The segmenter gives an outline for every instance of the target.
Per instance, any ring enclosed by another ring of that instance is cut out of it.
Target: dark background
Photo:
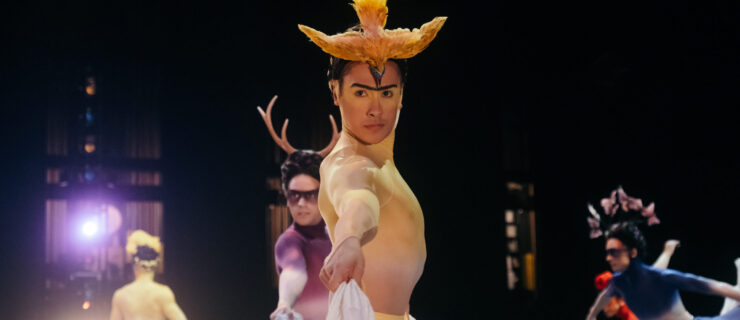
[[[735,207],[740,181],[734,112],[740,102],[738,4],[713,2],[657,4],[618,2],[564,3],[507,2],[391,1],[388,27],[415,27],[443,14],[450,18],[429,49],[411,60],[403,110],[397,132],[396,163],[424,208],[428,249],[426,270],[411,300],[411,312],[419,319],[507,318],[518,319],[582,318],[596,294],[592,282],[594,275],[606,269],[601,240],[588,241],[585,202],[596,203],[620,183],[631,194],[656,203],[662,224],[648,231],[651,262],[667,237],[683,241],[671,263],[673,268],[735,283],[734,257],[739,256]],[[354,24],[357,18],[345,1],[203,2],[181,1],[91,1],[63,2],[42,0],[4,4],[0,66],[2,143],[0,184],[1,262],[0,303],[8,319],[34,319],[43,307],[43,202],[44,110],[78,82],[85,66],[92,65],[102,87],[117,88],[117,105],[136,100],[140,86],[155,86],[162,125],[165,186],[165,242],[168,247],[167,272],[162,280],[172,287],[183,310],[192,319],[266,319],[278,297],[269,282],[264,230],[265,177],[279,171],[270,160],[274,147],[254,109],[280,93],[275,118],[291,117],[290,139],[298,148],[321,148],[301,133],[318,124],[327,130],[326,113],[340,114],[332,105],[324,79],[328,58],[295,28],[298,22],[332,34]],[[504,182],[517,176],[535,183],[538,220],[539,290],[534,303],[505,291],[503,219]],[[686,308],[698,315],[717,314],[721,299],[683,293]]]

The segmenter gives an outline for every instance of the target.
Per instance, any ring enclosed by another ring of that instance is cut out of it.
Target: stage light
[[[98,226],[96,221],[91,220],[86,222],[85,222],[82,227],[82,232],[86,237],[90,238],[96,235],[98,230]]]
[[[96,86],[94,77],[88,77],[87,82],[85,89],[85,93],[90,96],[95,95],[96,90]]]
[[[88,168],[84,174],[84,177],[87,182],[92,182],[95,178],[95,174],[93,170],[89,169]]]
[[[89,309],[91,305],[90,301],[85,301],[82,306],[83,311],[84,310],[88,310]]]

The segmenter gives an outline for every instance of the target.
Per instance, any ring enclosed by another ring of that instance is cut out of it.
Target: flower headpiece
[[[661,223],[655,214],[655,205],[653,201],[645,208],[641,199],[628,196],[621,186],[611,192],[610,197],[602,199],[600,203],[604,211],[603,215],[597,212],[595,208],[589,203],[588,208],[590,215],[587,219],[590,229],[590,238],[594,239],[600,237],[606,229],[612,224],[624,221],[630,221],[636,223],[645,223],[649,226]]]
[[[129,257],[133,258],[134,263],[139,265],[147,269],[151,270],[155,268],[158,262],[158,258],[162,250],[162,246],[159,237],[153,236],[142,230],[135,230],[128,238],[126,247],[126,251]]]
[[[434,38],[443,25],[447,17],[437,17],[421,26],[421,28],[411,30],[402,28],[391,30],[384,29],[387,20],[388,10],[385,0],[354,0],[353,6],[360,20],[361,31],[349,31],[331,36],[304,25],[298,25],[299,29],[304,33],[325,52],[335,57],[346,60],[368,62],[376,82],[383,76],[385,63],[390,59],[407,59],[412,57],[424,50]]]

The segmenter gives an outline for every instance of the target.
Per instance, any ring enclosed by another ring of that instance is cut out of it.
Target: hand
[[[319,275],[322,282],[330,291],[334,292],[342,282],[347,282],[351,279],[355,279],[359,285],[364,271],[364,256],[362,252],[361,243],[359,238],[352,236],[347,238],[338,245],[332,254],[327,258]]]
[[[672,239],[667,241],[666,240],[664,247],[664,252],[670,255],[672,255],[677,247],[680,246],[680,242],[681,241]]]
[[[283,303],[279,302],[277,307],[270,315],[270,320],[280,320],[285,319],[287,318],[292,320],[293,311],[291,307]]]

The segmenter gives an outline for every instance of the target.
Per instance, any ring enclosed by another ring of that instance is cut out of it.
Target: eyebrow
[[[366,85],[355,83],[354,83],[350,86],[353,87],[357,87],[369,90],[378,91],[383,91],[392,88],[398,87],[398,85],[396,84],[389,85],[381,87],[375,88]]]

